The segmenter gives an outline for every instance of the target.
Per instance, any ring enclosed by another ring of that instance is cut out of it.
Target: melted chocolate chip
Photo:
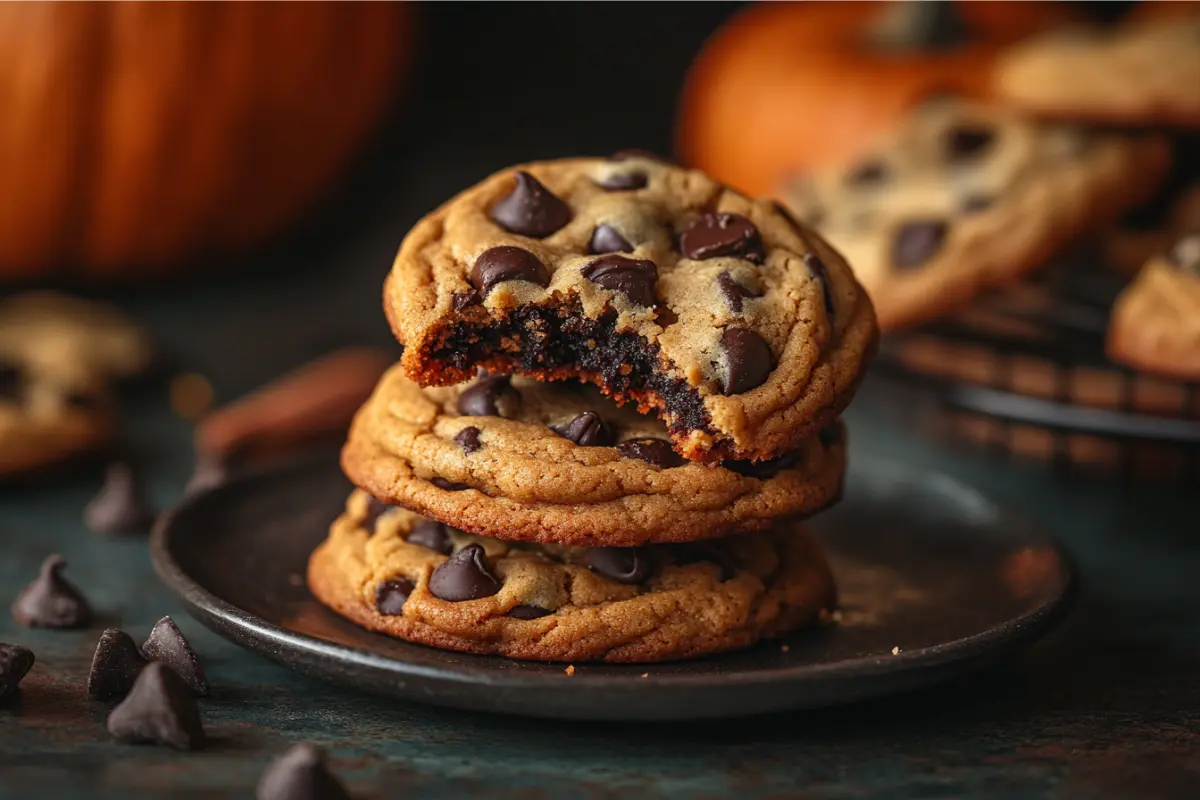
[[[188,686],[198,696],[208,696],[209,687],[204,669],[194,651],[174,621],[168,616],[161,619],[155,626],[141,649],[142,654],[150,661],[162,662],[171,668]]]
[[[474,384],[463,391],[458,398],[457,407],[459,414],[466,416],[496,416],[512,418],[519,414],[521,405],[520,395],[511,385],[509,376],[486,376],[477,380]]]
[[[667,306],[663,305],[659,305],[655,307],[655,320],[661,327],[665,328],[678,322],[678,315],[671,309]]]
[[[497,283],[514,280],[526,281],[545,287],[549,282],[549,276],[544,265],[533,253],[515,246],[505,245],[486,249],[476,260],[469,277],[470,281],[485,297]]]
[[[827,314],[832,321],[835,310],[834,302],[829,282],[827,266],[815,253],[809,252],[804,254],[803,259],[805,264],[816,279],[820,281],[822,286],[824,306]]]
[[[482,444],[480,440],[480,428],[473,426],[468,426],[463,428],[460,432],[453,437],[455,442],[459,444],[463,451],[468,454],[476,452],[482,448]]]
[[[738,566],[736,562],[724,549],[708,542],[696,542],[672,546],[670,550],[671,555],[677,564],[685,565],[697,563],[710,563],[716,565],[721,573],[720,578],[722,582],[731,579],[736,573]]]
[[[680,250],[687,259],[702,260],[722,256],[739,257],[760,265],[765,258],[765,252],[759,232],[750,220],[743,216],[729,213],[707,213],[693,222],[680,238]]]
[[[545,238],[566,225],[572,217],[569,207],[529,173],[519,170],[515,175],[515,184],[512,192],[491,207],[489,215],[492,220],[509,232],[536,238]]]
[[[494,573],[482,545],[470,544],[449,558],[434,570],[429,581],[429,591],[437,598],[451,602],[457,602],[478,599],[494,595],[499,591],[501,583]]]
[[[143,669],[125,700],[112,711],[107,720],[107,730],[120,741],[128,743],[147,743],[164,744],[179,750],[194,750],[203,746],[206,738],[195,699],[184,680],[165,664],[154,662]]]
[[[60,575],[67,563],[58,555],[52,555],[43,562],[37,579],[24,589],[15,601],[11,609],[13,617],[25,627],[64,628],[84,627],[91,622],[93,615],[90,605],[77,589]]]
[[[1193,275],[1200,276],[1200,231],[1181,237],[1169,251],[1167,256],[1169,263],[1181,271]]]
[[[654,290],[658,275],[656,266],[651,260],[635,259],[616,254],[603,256],[582,267],[581,272],[584,278],[604,288],[623,294],[631,303],[645,307],[651,306],[655,303]]]
[[[464,292],[459,292],[452,295],[452,307],[454,311],[460,312],[467,308],[478,304],[482,302],[482,297],[476,289],[472,288]]]
[[[426,519],[416,524],[406,539],[408,543],[422,546],[445,555],[450,555],[453,550],[453,542],[445,525],[437,521]]]
[[[441,476],[436,476],[430,479],[430,483],[439,488],[446,491],[462,491],[471,488],[468,484],[451,481]]]
[[[722,350],[725,356],[725,373],[722,386],[722,390],[725,395],[736,395],[750,390],[765,382],[773,369],[773,358],[769,347],[765,340],[756,332],[747,328],[732,326],[725,329],[720,340]]]
[[[35,663],[35,657],[32,651],[25,647],[19,645],[0,643],[0,701],[16,691],[20,683]]]
[[[88,693],[93,696],[102,698],[119,697],[123,698],[129,693],[141,672],[149,662],[142,654],[131,637],[120,629],[107,629],[102,634],[97,644],[87,682]]]
[[[599,186],[609,191],[629,191],[643,189],[648,183],[648,176],[642,171],[633,170],[622,172],[612,172],[597,182]]]
[[[508,611],[506,615],[508,617],[520,620],[532,620],[541,618],[554,613],[550,610],[530,605],[517,605]]]
[[[302,743],[294,746],[269,766],[260,779],[255,794],[256,800],[351,800],[351,795],[326,766],[324,753],[320,748],[308,743]]]
[[[362,523],[364,528],[369,531],[374,532],[379,518],[394,507],[387,504],[372,496],[368,496],[366,515]]]
[[[904,224],[895,232],[891,249],[891,260],[896,269],[911,269],[922,265],[935,255],[942,245],[949,228],[945,221],[933,219],[911,221]]]
[[[616,447],[623,457],[638,459],[660,467],[669,468],[681,466],[685,463],[684,459],[675,452],[668,441],[656,438],[646,437],[623,442]]]
[[[995,138],[995,132],[989,128],[979,127],[955,127],[946,132],[944,144],[948,158],[953,161],[962,160],[978,157],[991,145]]]
[[[773,477],[781,471],[794,467],[797,462],[797,455],[793,453],[786,453],[778,458],[758,462],[745,460],[723,462],[721,466],[741,475],[762,480]]]
[[[887,178],[888,171],[884,163],[878,160],[871,160],[862,163],[849,172],[845,178],[846,183],[856,186],[866,186],[880,184]]]
[[[109,535],[143,532],[149,529],[156,515],[150,506],[141,482],[130,464],[121,462],[115,462],[107,466],[104,485],[98,494],[85,506],[83,517],[86,526],[93,533]]]
[[[552,431],[578,445],[587,447],[596,446],[607,446],[611,441],[611,433],[599,415],[594,412],[588,411],[579,414],[567,423],[549,426]]]
[[[375,595],[376,609],[383,616],[397,616],[401,615],[406,601],[415,588],[413,583],[403,578],[394,578],[377,584]]]
[[[717,277],[717,287],[733,312],[739,313],[743,310],[743,298],[757,298],[761,295],[736,282],[728,271],[720,273]]]
[[[595,229],[589,243],[589,253],[598,254],[622,252],[628,253],[634,251],[635,247],[613,227],[606,224],[599,224]]]
[[[0,401],[19,402],[23,396],[24,370],[18,363],[6,361],[0,361]]]
[[[599,574],[623,584],[640,584],[648,578],[652,570],[652,563],[647,551],[636,548],[596,547],[587,549],[583,559],[585,565]]]

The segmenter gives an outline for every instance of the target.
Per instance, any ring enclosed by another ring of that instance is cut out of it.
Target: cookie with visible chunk
[[[488,376],[458,386],[420,388],[395,367],[384,378],[355,420],[341,460],[348,478],[384,503],[400,505],[474,533],[505,539],[592,546],[630,546],[651,542],[688,541],[768,528],[776,517],[809,515],[837,500],[846,464],[841,424],[830,425],[781,458],[770,462],[728,462],[718,467],[686,461],[672,450],[665,426],[658,419],[615,404],[589,385],[540,383],[523,377]]]
[[[662,415],[675,450],[689,459],[713,463],[726,459],[769,460],[785,454],[835,419],[850,400],[875,347],[877,333],[872,306],[842,258],[813,232],[795,223],[771,202],[746,198],[702,174],[638,154],[620,154],[610,159],[573,159],[529,164],[501,172],[464,192],[419,222],[404,240],[386,285],[384,303],[394,332],[405,348],[402,364],[405,374],[422,385],[452,385],[472,378],[478,366],[497,374],[521,373],[545,380],[576,378],[595,384],[613,398]]]
[[[1170,151],[1161,138],[1099,133],[1037,123],[1015,112],[943,96],[915,108],[904,121],[857,162],[791,180],[781,189],[786,201],[801,218],[816,227],[854,265],[856,275],[873,297],[882,328],[891,329],[930,320],[966,303],[986,287],[1004,283],[1044,264],[1050,255],[1092,226],[1112,219],[1153,192],[1165,173]]]
[[[380,510],[364,492],[354,492],[324,543],[313,553],[308,570],[309,587],[321,602],[363,627],[402,639],[449,650],[535,660],[649,662],[690,657],[750,646],[761,638],[780,636],[813,623],[836,602],[836,590],[830,570],[817,545],[798,522],[786,521],[767,531],[695,545],[659,545],[642,548],[583,548],[515,544],[465,533],[401,509]]]

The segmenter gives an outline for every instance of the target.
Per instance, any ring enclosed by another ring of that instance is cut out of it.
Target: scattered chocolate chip
[[[670,546],[670,552],[676,563],[683,565],[704,562],[714,564],[720,569],[722,582],[731,579],[736,573],[738,566],[734,559],[723,548],[708,542],[694,542],[685,544]]]
[[[130,691],[141,672],[149,662],[142,654],[132,638],[120,629],[107,629],[101,635],[97,644],[87,682],[88,693],[93,696],[102,698],[125,697]]]
[[[256,800],[350,800],[351,796],[342,783],[331,772],[326,764],[324,752],[313,744],[302,743],[294,746],[282,756],[274,761],[263,774],[258,784],[255,795]]]
[[[394,578],[383,582],[377,586],[375,595],[376,601],[376,607],[379,613],[386,616],[398,616],[402,614],[404,605],[416,586],[412,582],[403,578]]]
[[[959,207],[960,211],[965,214],[969,214],[978,213],[988,209],[993,205],[995,198],[989,195],[981,194],[970,194],[961,200]]]
[[[419,545],[444,555],[450,555],[453,551],[453,542],[444,524],[434,520],[425,519],[416,524],[406,539],[408,543]]]
[[[64,628],[84,627],[91,622],[93,615],[91,607],[78,590],[60,575],[67,563],[58,554],[46,558],[41,566],[38,578],[26,587],[16,599],[11,609],[13,617],[25,627]]]
[[[494,595],[500,590],[500,581],[494,574],[483,547],[477,544],[472,544],[465,547],[449,558],[434,570],[429,581],[429,590],[434,596],[446,601],[455,602],[478,599]]]
[[[995,132],[989,128],[977,127],[956,127],[946,131],[944,143],[946,152],[950,160],[961,160],[977,157],[992,144],[995,138]]]
[[[909,269],[917,267],[928,261],[940,249],[949,227],[945,221],[936,219],[912,220],[904,224],[897,230],[892,241],[891,260],[894,266],[899,269]]]
[[[588,447],[599,446],[606,446],[611,442],[612,436],[610,431],[600,416],[594,412],[589,411],[580,413],[569,422],[550,426],[552,431],[580,446]]]
[[[19,645],[0,643],[0,701],[16,691],[20,683],[33,666],[35,659],[33,652],[27,648]]]
[[[609,191],[631,191],[641,189],[648,185],[648,177],[645,172],[634,170],[621,172],[613,171],[597,182],[599,186]]]
[[[509,245],[504,245],[487,249],[476,259],[468,279],[485,297],[496,284],[506,281],[517,280],[531,282],[543,287],[549,284],[549,276],[544,265],[534,254],[521,248]]]
[[[1189,274],[1200,276],[1200,231],[1182,237],[1173,245],[1168,253],[1168,261],[1177,268]]]
[[[598,254],[622,252],[628,253],[634,251],[635,247],[613,227],[606,224],[599,224],[595,229],[589,243],[589,253]]]
[[[463,428],[460,432],[453,437],[454,441],[459,444],[463,451],[468,454],[479,451],[482,447],[480,436],[481,431],[478,427],[472,426],[468,426]]]
[[[878,160],[870,160],[859,165],[850,171],[845,177],[845,181],[851,185],[860,186],[872,185],[880,183],[886,179],[888,170],[883,162]]]
[[[512,192],[491,207],[489,215],[492,220],[509,232],[536,238],[545,238],[566,225],[572,217],[569,207],[528,172],[518,171],[515,175],[515,184]]]
[[[24,369],[17,363],[6,361],[0,361],[0,401],[19,402],[23,396]]]
[[[368,496],[366,513],[362,524],[364,529],[373,532],[376,530],[378,520],[394,507],[372,496]]]
[[[818,433],[818,439],[821,444],[827,447],[832,446],[840,442],[842,438],[842,430],[841,426],[835,423],[821,428]]]
[[[725,329],[721,337],[721,347],[725,357],[725,373],[722,386],[722,390],[725,395],[736,395],[750,390],[765,382],[773,369],[773,358],[769,347],[764,339],[757,333],[747,328],[732,326]]]
[[[724,271],[717,276],[717,283],[718,289],[728,304],[731,310],[738,314],[742,311],[744,298],[757,298],[761,295],[736,282],[728,271]]]
[[[457,407],[459,414],[466,416],[496,416],[512,418],[519,414],[521,405],[520,395],[511,385],[509,376],[485,376],[463,391],[458,398]]]
[[[460,312],[469,307],[475,306],[482,302],[482,297],[476,289],[472,288],[464,292],[457,292],[452,295],[452,307],[455,312]]]
[[[652,151],[638,148],[626,148],[613,153],[609,158],[610,161],[619,162],[634,159],[643,159],[666,164],[672,163],[670,160]]]
[[[823,261],[814,253],[808,252],[803,255],[804,262],[810,271],[820,282],[822,286],[824,305],[827,314],[832,320],[835,310],[834,302],[829,282],[827,268]]]
[[[462,491],[471,488],[468,484],[451,481],[441,476],[435,476],[429,481],[435,486],[446,491]]]
[[[149,529],[155,517],[155,512],[150,506],[140,480],[130,464],[123,462],[114,462],[106,468],[105,483],[101,490],[85,507],[83,517],[86,526],[93,533],[109,535],[143,532]]]
[[[657,305],[655,308],[655,320],[661,327],[665,328],[678,322],[678,315],[670,307],[663,305]]]
[[[604,288],[623,294],[632,303],[646,308],[655,304],[654,289],[658,275],[656,265],[651,260],[635,259],[613,254],[600,257],[582,267],[581,272],[584,278]]]
[[[723,462],[721,466],[741,475],[762,480],[773,477],[781,471],[793,467],[797,462],[797,457],[795,453],[787,453],[777,458],[759,462],[745,460],[729,461]]]
[[[508,611],[506,616],[520,620],[532,620],[541,618],[554,613],[550,610],[530,605],[517,605]]]
[[[623,584],[640,584],[648,578],[652,570],[652,563],[648,553],[639,548],[597,547],[586,550],[583,560],[586,566],[604,576]]]
[[[743,216],[729,213],[707,213],[696,219],[680,237],[680,248],[685,257],[694,260],[702,260],[722,256],[730,256],[742,258],[760,265],[765,258],[765,251],[759,232],[750,220]]]
[[[165,664],[155,661],[143,669],[125,700],[112,711],[107,720],[107,730],[120,741],[128,743],[147,743],[164,744],[179,750],[194,750],[203,746],[206,738],[195,699],[184,680]]]
[[[670,443],[662,439],[648,437],[626,441],[617,446],[619,453],[624,457],[638,459],[660,467],[668,468],[682,466],[686,461],[674,451]]]
[[[154,627],[141,649],[142,654],[149,660],[163,663],[170,667],[188,686],[197,695],[206,697],[209,693],[209,687],[204,669],[194,651],[174,621],[168,616],[161,619]]]

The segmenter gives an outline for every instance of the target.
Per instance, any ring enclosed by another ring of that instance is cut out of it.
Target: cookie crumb
[[[891,651],[893,655],[897,655],[901,652],[901,648],[897,647],[899,646],[894,646]]]
[[[575,668],[574,665],[569,665],[564,671],[567,676],[574,676],[575,672]]]
[[[789,645],[785,644],[781,645],[780,650],[783,653],[788,653],[790,649]]]
[[[182,373],[172,378],[169,387],[170,407],[180,417],[189,421],[195,421],[201,418],[213,407],[214,391],[210,382],[203,376],[197,373]]]

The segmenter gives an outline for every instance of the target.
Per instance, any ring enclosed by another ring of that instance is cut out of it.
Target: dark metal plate
[[[343,504],[349,487],[332,459],[323,459],[240,480],[189,500],[162,521],[151,540],[157,573],[201,622],[232,641],[298,671],[337,683],[399,698],[463,708],[554,718],[638,720],[713,718],[831,705],[928,685],[987,664],[1044,633],[1064,613],[1074,585],[1071,569],[1061,551],[1041,532],[950,477],[862,458],[851,471],[843,504],[813,521],[831,556],[842,595],[842,624],[767,643],[743,652],[671,664],[618,666],[579,664],[571,677],[561,664],[530,663],[444,652],[366,632],[321,607],[309,594],[302,579],[307,557]]]

